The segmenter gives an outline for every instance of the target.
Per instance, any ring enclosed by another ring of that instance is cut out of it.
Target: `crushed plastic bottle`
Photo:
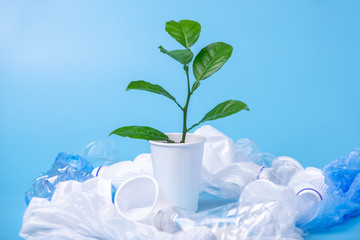
[[[32,186],[29,191],[25,193],[25,200],[27,205],[29,205],[30,201],[33,197],[46,198],[49,200],[51,200],[53,194],[57,183],[69,180],[75,180],[79,182],[83,182],[88,179],[93,177],[92,172],[93,168],[89,162],[83,158],[76,154],[68,154],[64,152],[59,154],[48,172],[39,177],[34,180]]]
[[[92,165],[92,166],[97,167],[105,165],[109,165],[123,160],[122,159],[120,152],[116,147],[114,141],[109,139],[104,139],[106,140],[97,140],[90,143],[82,149],[81,153],[80,155],[84,158],[88,160]]]

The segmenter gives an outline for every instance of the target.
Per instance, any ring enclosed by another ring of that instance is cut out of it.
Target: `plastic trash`
[[[206,192],[221,198],[237,200],[238,199],[243,188],[249,183],[256,180],[259,172],[262,166],[270,166],[275,156],[267,153],[262,153],[254,141],[246,138],[238,140],[235,145],[231,139],[219,131],[209,125],[205,125],[194,132],[194,134],[198,134],[207,137],[204,146],[204,152],[202,174],[202,179],[200,188],[202,192]]]
[[[119,214],[127,219],[134,221],[140,221],[147,224],[153,225],[155,216],[160,210],[169,208],[175,205],[164,193],[159,187],[158,183],[153,177],[145,175],[141,175],[130,179],[121,185],[116,191],[114,204]]]
[[[62,182],[58,184],[53,197],[50,201],[43,198],[33,198],[30,203],[23,217],[23,222],[20,234],[21,237],[27,240],[49,240],[53,239],[70,240],[76,239],[93,240],[97,239],[116,240],[120,239],[129,240],[135,239],[139,240],[152,239],[180,239],[175,235],[171,235],[163,232],[157,231],[154,227],[130,221],[120,216],[117,212],[111,198],[111,184],[110,180],[102,178],[94,178],[82,183],[71,181]],[[187,239],[193,239],[191,234],[180,233]]]
[[[304,169],[300,163],[294,159],[290,157],[286,156],[280,156],[276,158],[272,161],[272,166],[275,171],[275,173],[279,179],[283,182],[283,184],[287,185],[293,176],[298,172]]]
[[[323,175],[320,169],[312,167],[308,167],[307,169],[301,170],[294,175],[290,181],[289,186],[293,189],[294,193],[298,196],[297,207],[297,217],[296,221],[297,225],[301,225],[314,219],[317,213],[320,206],[320,202],[326,197],[326,192],[327,186],[324,182],[325,177]]]
[[[239,197],[244,187],[251,182],[257,180],[257,175],[261,167],[258,165],[251,162],[238,162],[222,169],[215,174],[211,174],[206,172],[207,169],[203,170],[201,190],[221,198],[237,200]]]
[[[288,185],[292,177],[298,172],[304,169],[299,162],[292,158],[287,156],[279,156],[272,161],[271,167],[269,167],[263,166],[260,170],[258,174],[257,179],[266,179],[280,185]]]
[[[355,149],[345,156],[335,160],[330,163],[322,169],[322,172],[325,177],[325,183],[328,187],[326,191],[326,197],[318,204],[320,205],[317,210],[315,218],[309,218],[309,222],[302,222],[298,225],[307,231],[317,230],[326,228],[337,225],[350,218],[360,215],[360,148]]]
[[[76,154],[70,154],[64,153],[59,153],[56,159],[48,172],[37,178],[33,182],[32,186],[29,191],[25,193],[25,200],[27,205],[29,204],[30,200],[34,197],[46,198],[50,200],[54,192],[56,185],[60,182],[71,180],[75,180],[81,182],[93,177],[92,174],[93,168],[89,162],[83,158]]]
[[[90,143],[85,147],[82,150],[80,155],[86,159],[95,167],[106,165],[109,165],[117,162],[122,161],[122,156],[121,158],[120,152],[116,147],[114,141],[109,139],[104,139],[106,140],[97,140]]]
[[[105,165],[95,168],[92,173],[96,177],[101,177],[110,179],[114,187],[117,188],[123,183],[127,180],[133,177],[138,176],[143,174],[153,176],[153,171],[151,158],[151,154],[141,154],[135,158],[134,161],[124,161],[112,164],[108,166]]]
[[[326,192],[327,186],[324,182],[325,178],[320,169],[312,167],[308,167],[307,169],[301,170],[294,175],[291,179],[289,183],[289,186],[293,188],[294,192],[298,195],[305,195],[309,198],[313,199],[319,202],[319,201],[323,200],[326,195]]]
[[[212,231],[207,233],[208,239],[292,239],[302,239],[301,235],[302,231],[295,227],[295,208],[293,203],[296,202],[296,196],[292,190],[288,187],[276,185],[270,181],[264,180],[259,180],[248,185],[244,190],[240,198],[239,202],[233,203],[203,212],[191,214],[181,209],[173,208],[160,211],[156,217],[155,225],[159,230],[171,233],[182,231],[190,231],[195,228],[206,227]]]
[[[266,167],[270,167],[272,162],[275,158],[275,156],[269,153],[261,152],[260,149],[254,141],[247,138],[243,138],[238,140],[237,140],[235,144],[235,152],[236,162],[251,162],[256,164],[262,167],[262,166]]]
[[[195,131],[194,134],[204,136],[206,139],[204,146],[203,166],[206,170],[212,174],[217,172],[225,167],[230,165],[235,162],[235,158],[234,145],[233,140],[228,137],[216,129],[209,125],[204,125]]]

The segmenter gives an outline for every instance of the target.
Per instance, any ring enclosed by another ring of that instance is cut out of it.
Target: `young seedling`
[[[249,110],[248,106],[243,102],[236,100],[229,100],[219,104],[210,111],[198,122],[187,128],[187,122],[188,110],[190,99],[199,86],[202,81],[212,75],[222,67],[230,57],[233,50],[232,46],[223,42],[215,42],[203,48],[193,60],[194,55],[190,49],[196,42],[199,37],[201,29],[201,25],[197,22],[189,20],[180,20],[179,22],[173,21],[166,22],[165,30],[178,42],[186,49],[169,51],[159,45],[160,51],[181,63],[186,74],[187,84],[187,98],[184,106],[180,105],[175,98],[161,86],[144,81],[131,81],[126,90],[142,90],[151,92],[162,95],[172,100],[180,108],[183,113],[183,121],[182,138],[181,143],[185,143],[186,134],[195,127],[205,122],[214,120],[226,117],[236,113],[242,110]],[[163,132],[147,126],[125,126],[117,129],[110,133],[124,137],[128,137],[137,139],[166,141],[170,143],[174,143]],[[189,66],[193,59],[192,68],[195,79],[191,87],[190,85]]]

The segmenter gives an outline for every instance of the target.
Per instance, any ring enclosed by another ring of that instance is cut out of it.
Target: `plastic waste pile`
[[[229,200],[234,202],[212,209],[196,213],[176,207],[161,190],[153,176],[151,154],[141,154],[132,161],[119,161],[119,153],[111,140],[96,141],[85,147],[80,156],[60,153],[49,171],[36,179],[25,197],[28,207],[24,215],[20,236],[26,239],[36,240],[44,239],[206,239],[302,239],[304,233],[333,226],[360,214],[360,149],[355,149],[347,155],[331,162],[321,170],[313,167],[304,168],[295,159],[285,156],[276,157],[268,153],[261,152],[255,142],[246,138],[238,140],[235,144],[227,136],[210,126],[202,126],[195,133],[206,137],[202,173],[201,191]],[[113,188],[117,189],[113,198]]]

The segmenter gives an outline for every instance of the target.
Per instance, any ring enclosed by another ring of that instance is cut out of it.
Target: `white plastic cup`
[[[198,207],[199,192],[201,176],[203,153],[205,137],[188,133],[186,137],[185,143],[180,143],[182,135],[181,133],[167,133],[168,137],[176,143],[168,143],[160,141],[150,141],[153,164],[154,175],[164,193],[179,207],[192,211],[197,211]]]
[[[313,167],[309,167],[305,169],[298,172],[298,173],[294,175],[289,184],[289,186],[293,188],[294,192],[298,195],[302,195],[310,200],[317,201],[322,201],[326,193],[327,186],[324,182],[325,178],[323,174],[322,175],[321,170]]]
[[[125,218],[129,220],[136,221],[140,221],[144,223],[152,225],[154,221],[155,216],[160,210],[174,206],[174,203],[170,200],[166,196],[161,190],[156,180],[152,177],[148,175],[141,175],[132,178],[123,183],[117,190],[115,196],[114,203],[117,210],[120,215]]]

